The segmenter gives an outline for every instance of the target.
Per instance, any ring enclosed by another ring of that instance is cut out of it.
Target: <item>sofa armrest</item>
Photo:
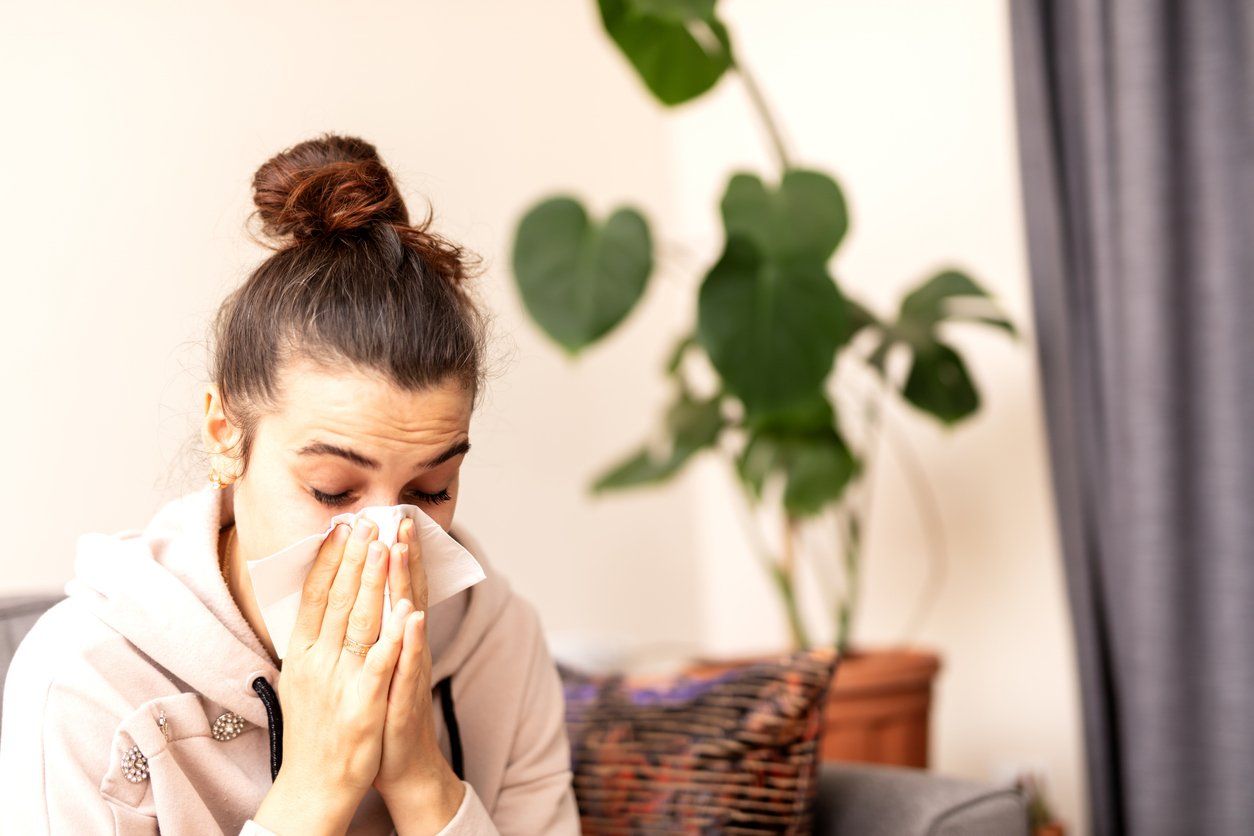
[[[0,694],[2,692],[12,658],[19,644],[33,625],[46,610],[63,598],[63,594],[50,592],[46,594],[0,596]]]
[[[823,763],[820,768],[819,794],[814,833],[820,836],[1026,836],[1029,828],[1026,807],[1020,794],[1011,787],[997,788],[914,769],[854,763]]]

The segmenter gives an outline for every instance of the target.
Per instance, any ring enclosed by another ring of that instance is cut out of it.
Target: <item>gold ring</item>
[[[363,657],[367,655],[369,650],[373,643],[363,643],[350,638],[346,638],[343,645],[343,649],[349,652]]]

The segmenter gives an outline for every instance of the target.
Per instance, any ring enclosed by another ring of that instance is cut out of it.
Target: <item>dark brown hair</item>
[[[429,230],[432,213],[419,225],[410,225],[407,209],[394,180],[373,145],[361,139],[327,133],[284,150],[261,165],[252,179],[256,208],[249,220],[259,216],[264,245],[274,250],[222,304],[212,325],[209,369],[231,421],[243,431],[238,453],[246,470],[258,420],[280,403],[278,377],[285,363],[305,358],[329,369],[344,366],[358,372],[375,373],[405,390],[420,391],[453,378],[469,388],[476,403],[482,390],[487,321],[464,286],[479,258]]]

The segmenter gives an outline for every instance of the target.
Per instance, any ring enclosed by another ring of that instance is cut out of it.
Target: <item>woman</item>
[[[396,185],[371,144],[355,138],[323,135],[267,160],[253,178],[257,213],[277,249],[224,304],[217,317],[202,436],[211,456],[210,485],[165,504],[143,530],[80,536],[69,596],[46,612],[21,644],[7,678],[0,741],[0,813],[6,833],[496,834],[578,834],[560,679],[533,606],[513,592],[474,540],[452,526],[472,410],[482,386],[483,320],[465,289],[467,254],[421,226],[412,226]],[[332,530],[304,582],[297,621],[281,664],[252,590],[246,564],[329,526],[330,517],[368,505],[416,504],[477,558],[487,578],[426,610],[426,573],[410,520],[389,550],[368,521]],[[381,628],[384,582],[394,607]]]

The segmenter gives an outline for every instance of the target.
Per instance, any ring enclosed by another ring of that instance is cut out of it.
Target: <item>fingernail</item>
[[[358,519],[354,524],[353,536],[360,541],[364,541],[369,539],[372,531],[372,523],[364,519]]]
[[[371,542],[368,547],[367,554],[368,565],[375,566],[379,563],[383,556],[384,548],[380,542],[376,540]]]

